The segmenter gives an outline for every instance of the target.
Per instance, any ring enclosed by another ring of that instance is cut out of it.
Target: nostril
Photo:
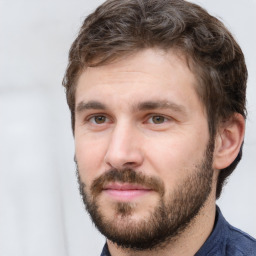
[[[112,168],[120,169],[125,168],[133,168],[137,167],[141,165],[143,161],[143,157],[141,153],[142,152],[134,152],[130,154],[108,154],[106,155],[104,160],[107,165]]]
[[[135,166],[137,164],[134,162],[128,162],[123,165],[126,167]]]

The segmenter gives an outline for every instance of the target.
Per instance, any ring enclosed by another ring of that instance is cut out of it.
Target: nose
[[[118,169],[139,167],[143,162],[143,157],[141,141],[141,137],[137,129],[131,125],[124,122],[122,124],[121,122],[114,127],[110,137],[108,146],[107,151],[105,157],[105,162],[109,167]]]

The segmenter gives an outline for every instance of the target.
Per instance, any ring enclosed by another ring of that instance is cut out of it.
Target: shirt
[[[196,256],[256,256],[256,240],[246,233],[232,226],[226,221],[221,212],[218,206],[216,208],[216,216],[214,228],[211,234],[203,245],[195,255]],[[107,243],[106,243],[100,256],[111,256],[108,249]]]

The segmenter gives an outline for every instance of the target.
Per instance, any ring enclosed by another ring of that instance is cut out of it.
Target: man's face
[[[75,145],[80,187],[87,209],[99,230],[109,239],[121,246],[136,249],[144,249],[156,246],[176,236],[185,229],[198,212],[207,199],[212,187],[212,158],[213,144],[209,137],[207,118],[202,105],[195,91],[196,79],[187,66],[185,59],[171,52],[165,53],[159,50],[148,49],[137,53],[111,64],[87,69],[82,73],[78,81],[76,94],[75,133]]]

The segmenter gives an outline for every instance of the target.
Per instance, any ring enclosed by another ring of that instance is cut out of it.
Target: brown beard
[[[155,177],[149,177],[138,171],[131,169],[124,169],[122,170],[112,169],[95,179],[90,187],[90,192],[86,192],[86,185],[82,182],[77,168],[78,181],[81,193],[86,209],[95,225],[102,234],[122,248],[129,248],[135,250],[142,250],[155,249],[163,246],[178,237],[188,226],[197,215],[207,199],[212,189],[212,178],[213,176],[212,163],[214,144],[211,140],[206,149],[204,157],[200,163],[194,167],[192,174],[185,179],[181,184],[179,184],[172,194],[167,195],[167,199],[164,198],[165,192],[164,183],[159,179]],[[136,206],[129,202],[119,202],[115,203],[115,211],[116,215],[110,220],[105,217],[98,200],[104,186],[110,182],[115,182],[115,181],[142,185],[157,192],[159,196],[158,204],[145,220],[134,221],[130,218]]]

